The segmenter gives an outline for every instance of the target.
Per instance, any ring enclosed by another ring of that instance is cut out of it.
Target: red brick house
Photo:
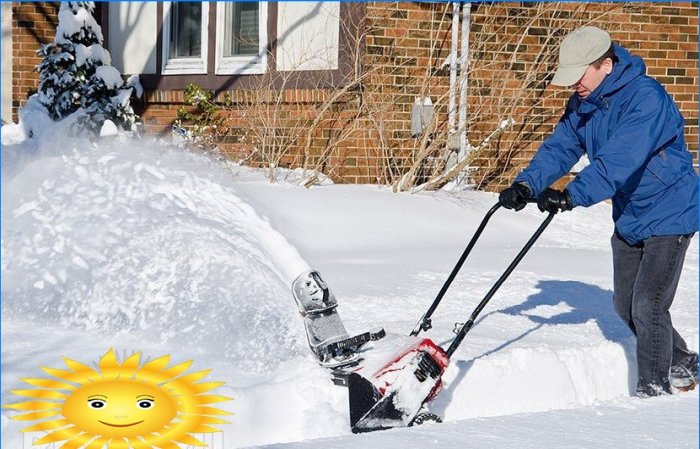
[[[338,182],[391,183],[398,188],[419,184],[438,175],[467,154],[473,185],[491,189],[507,184],[557,122],[569,93],[547,85],[556,63],[557,44],[563,35],[579,26],[592,23],[608,30],[614,40],[645,59],[649,74],[657,78],[673,96],[685,116],[687,143],[698,159],[698,3],[553,3],[317,2],[203,2],[98,2],[95,15],[102,28],[115,67],[125,74],[139,73],[147,95],[138,107],[146,132],[167,135],[184,105],[186,86],[192,82],[214,93],[224,119],[218,130],[218,142],[229,156],[263,166],[301,166],[322,171]],[[3,2],[3,119],[9,119],[37,86],[37,48],[54,38],[58,2]],[[515,123],[501,132],[493,133],[505,119]]]

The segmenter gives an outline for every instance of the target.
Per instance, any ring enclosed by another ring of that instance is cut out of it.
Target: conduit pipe
[[[467,137],[467,116],[468,108],[467,104],[468,84],[469,48],[469,37],[470,23],[471,3],[465,2],[462,7],[461,42],[459,70],[460,68],[459,99],[459,118],[458,129],[460,134],[458,160],[463,159],[469,151]]]
[[[456,117],[456,107],[457,75],[457,60],[459,37],[459,14],[460,2],[453,2],[451,51],[450,56],[450,78],[449,93],[448,116],[448,126],[449,130],[448,135],[448,144],[453,139],[449,138],[455,133]]]

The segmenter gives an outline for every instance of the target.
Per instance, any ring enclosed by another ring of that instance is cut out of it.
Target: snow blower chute
[[[550,213],[500,277],[474,310],[467,321],[455,330],[456,336],[449,347],[445,350],[428,338],[417,338],[420,332],[429,330],[432,326],[431,317],[492,216],[502,206],[499,202],[489,210],[454,268],[436,298],[410,334],[415,340],[412,344],[398,352],[385,364],[379,369],[371,372],[361,372],[366,369],[357,370],[347,374],[347,383],[349,394],[350,422],[354,433],[366,432],[391,428],[408,426],[419,423],[419,413],[424,405],[436,397],[442,385],[441,376],[449,363],[449,359],[459,346],[472,327],[479,314],[527,253],[552,220],[556,212]]]

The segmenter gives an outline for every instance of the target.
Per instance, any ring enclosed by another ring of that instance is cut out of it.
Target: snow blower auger
[[[292,285],[292,292],[300,313],[303,318],[309,346],[321,365],[332,370],[355,366],[362,360],[357,352],[365,343],[376,341],[386,336],[384,329],[380,327],[351,337],[348,333],[337,310],[338,302],[318,272],[311,270],[303,273],[296,278]],[[333,377],[334,382],[344,384],[344,379]]]
[[[409,335],[415,339],[411,345],[398,352],[385,364],[379,369],[372,372],[363,372],[367,367],[350,372],[347,376],[347,384],[349,392],[350,424],[354,433],[366,432],[414,425],[426,420],[440,420],[436,415],[421,413],[421,409],[439,394],[442,384],[441,377],[447,366],[450,358],[460,345],[471,328],[479,314],[527,253],[552,220],[556,212],[550,213],[475,309],[467,321],[455,330],[456,336],[449,347],[445,350],[428,338],[418,338],[418,333],[432,329],[431,317],[468,256],[492,215],[500,208],[501,204],[497,203],[488,212],[434,301]]]

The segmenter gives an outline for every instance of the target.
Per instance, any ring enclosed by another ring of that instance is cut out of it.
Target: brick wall
[[[449,72],[445,70],[443,64],[449,54],[451,22],[451,5],[446,3],[390,3],[376,2],[367,4],[367,17],[365,43],[365,63],[368,70],[374,70],[367,83],[366,100],[371,106],[373,116],[368,140],[372,147],[364,150],[357,163],[378,167],[381,182],[394,183],[416,163],[420,170],[430,170],[429,161],[444,144],[426,146],[430,143],[411,136],[411,114],[416,98],[430,98],[435,108],[435,128],[430,131],[440,136],[446,130],[447,110],[447,94],[449,87]],[[428,149],[430,154],[423,158],[419,156],[424,149]],[[371,179],[356,177],[355,182],[366,182]]]
[[[12,4],[13,34],[13,99],[12,103],[13,115],[13,120],[16,120],[17,108],[26,103],[27,96],[37,91],[39,75],[34,69],[41,59],[36,53],[41,44],[45,44],[53,41],[58,20],[57,15],[59,2],[36,2],[20,2]]]

